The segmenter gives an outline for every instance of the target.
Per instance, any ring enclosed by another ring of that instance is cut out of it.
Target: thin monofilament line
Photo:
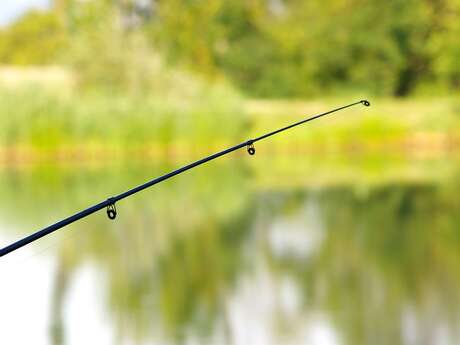
[[[366,100],[362,100],[351,104],[334,109],[330,111],[319,114],[303,120],[282,128],[263,135],[257,138],[252,140],[253,143],[264,139],[284,131],[300,125],[311,121],[332,113],[335,112],[351,107],[358,104],[362,104],[368,106],[371,104]]]
[[[251,139],[206,157],[166,174],[151,180],[145,183],[110,198],[75,214],[56,223],[34,233],[7,246],[0,250],[0,257],[12,252],[53,232],[90,215],[104,208],[107,208],[107,214],[110,219],[115,219],[117,214],[115,203],[125,198],[182,173],[193,168],[242,148],[246,147],[250,156],[255,154],[254,143],[272,136],[279,133],[329,114],[360,104],[370,107],[370,103],[366,100],[362,100],[319,114],[313,116],[282,128],[273,131],[265,134],[254,139]]]

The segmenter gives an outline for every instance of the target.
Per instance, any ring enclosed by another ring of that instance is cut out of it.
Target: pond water
[[[384,344],[455,344],[460,335],[460,164],[454,157],[381,159],[374,157],[342,159],[322,157],[312,160],[294,156],[276,161],[259,155],[254,158],[237,156],[196,169],[117,204],[118,218],[112,222],[101,212],[0,259],[0,333],[3,344],[315,344],[335,345]],[[179,166],[181,162],[143,163],[124,162],[119,164],[18,166],[0,169],[0,245],[4,245],[108,197]]]

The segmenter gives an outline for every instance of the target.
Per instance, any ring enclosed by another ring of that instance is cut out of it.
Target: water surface
[[[109,221],[102,211],[1,260],[0,326],[2,337],[8,344],[298,344],[454,344],[459,335],[460,315],[460,166],[454,157],[419,158],[370,156],[366,157],[286,157],[280,159],[259,155],[253,160],[238,156],[196,169],[118,204],[117,221]],[[5,244],[117,193],[177,167],[181,162],[141,163],[123,162],[118,164],[18,166],[0,169],[0,243]]]

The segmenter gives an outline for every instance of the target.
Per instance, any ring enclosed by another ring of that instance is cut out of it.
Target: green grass
[[[80,150],[128,151],[138,149],[153,149],[164,151],[173,147],[179,150],[189,150],[232,142],[240,136],[245,127],[246,121],[241,100],[228,86],[204,86],[197,95],[180,97],[167,97],[163,95],[156,95],[143,96],[102,93],[80,93],[60,94],[24,88],[12,91],[0,90],[0,127],[2,131],[0,138],[0,148],[33,150],[35,154],[48,154],[55,151]]]
[[[460,136],[460,108],[458,102],[453,98],[439,98],[435,99],[407,99],[403,100],[387,99],[379,99],[371,100],[371,108],[359,106],[342,111],[295,129],[288,134],[282,134],[269,146],[283,150],[332,151],[353,149],[358,150],[380,149],[385,150],[397,149],[401,150],[437,150],[452,149]],[[247,102],[247,110],[253,122],[253,136],[286,125],[312,115],[320,113],[350,102],[350,100],[338,99],[327,99],[319,101],[253,101]]]
[[[306,101],[287,101],[243,100],[230,88],[224,85],[194,84],[200,86],[190,94],[126,95],[113,93],[69,92],[63,93],[40,91],[36,88],[0,89],[0,152],[25,151],[33,156],[54,157],[54,154],[77,153],[76,157],[97,153],[99,158],[109,155],[131,155],[135,152],[141,156],[148,154],[168,155],[195,152],[210,152],[258,135],[349,102],[343,99],[330,99]],[[263,150],[318,153],[381,150],[385,151],[438,152],[456,149],[460,136],[460,104],[453,98],[438,99],[374,99],[370,108],[359,106],[342,111],[277,136],[269,143],[257,146]]]

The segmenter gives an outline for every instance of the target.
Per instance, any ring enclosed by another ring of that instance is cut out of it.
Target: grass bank
[[[100,158],[109,155],[135,154],[144,155],[199,150],[205,147],[225,145],[237,140],[247,126],[241,99],[229,88],[223,85],[203,87],[192,95],[173,96],[161,95],[125,95],[118,93],[69,93],[63,94],[41,91],[36,88],[23,88],[12,90],[0,90],[0,149],[3,156],[21,156],[26,159],[34,157],[67,157],[80,159],[88,155]]]
[[[460,102],[451,96],[450,98],[416,99],[371,99],[372,106],[368,108],[358,106],[331,115],[308,124],[303,128],[294,129],[288,134],[282,134],[269,145],[263,145],[268,149],[299,153],[306,152],[323,154],[327,152],[347,152],[352,153],[366,151],[380,150],[388,152],[395,151],[419,155],[434,155],[449,151],[456,151],[460,149]],[[246,108],[253,123],[252,132],[254,136],[267,131],[299,120],[310,115],[317,114],[353,101],[349,99],[327,99],[319,101],[276,101],[254,100],[247,102]]]
[[[0,89],[0,161],[7,162],[41,159],[86,160],[90,159],[105,160],[122,156],[143,158],[147,156],[166,157],[209,153],[227,146],[294,122],[312,114],[319,113],[350,102],[350,99],[330,99],[307,101],[288,101],[244,100],[226,85],[203,85],[188,92],[155,95],[90,92],[85,93],[45,91],[35,88]],[[391,99],[373,99],[371,108],[358,106],[329,116],[275,137],[269,142],[257,144],[258,152],[308,153],[320,156],[331,153],[358,154],[373,151],[394,152],[416,156],[438,156],[451,151],[460,152],[460,102],[453,97],[449,98],[399,100]]]

